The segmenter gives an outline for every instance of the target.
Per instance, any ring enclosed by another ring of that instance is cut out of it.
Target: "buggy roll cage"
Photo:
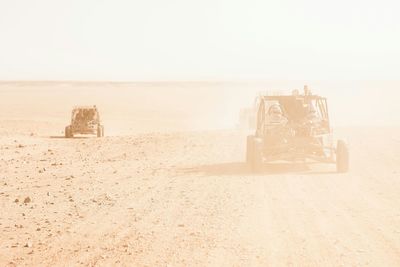
[[[95,113],[97,119],[95,120],[98,122],[100,122],[101,121],[99,112],[96,105],[92,105],[94,106],[75,106],[72,111],[71,114],[71,123],[72,123],[76,114],[81,110],[93,110]]]
[[[321,117],[324,122],[324,126],[330,131],[330,122],[327,98],[316,95],[281,95],[273,96],[269,95],[267,96],[261,96],[261,101],[258,112],[258,128],[263,123],[266,112],[266,102],[276,102],[280,104],[282,109],[284,113],[290,121],[297,122],[301,121],[307,115],[305,105],[314,105]]]

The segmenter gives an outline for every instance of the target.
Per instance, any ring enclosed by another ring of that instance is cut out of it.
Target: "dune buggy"
[[[96,106],[81,106],[75,107],[72,111],[71,120],[71,124],[65,127],[65,138],[73,138],[75,134],[92,134],[97,135],[97,137],[104,137],[104,127],[105,126],[101,125],[99,112]]]
[[[264,162],[283,161],[293,162],[310,160],[319,162],[336,164],[337,171],[343,173],[349,171],[349,153],[347,143],[339,139],[335,145],[329,118],[327,99],[313,94],[307,88],[302,95],[297,90],[291,95],[267,95],[263,96],[257,112],[257,122],[255,134],[247,137],[247,163],[256,171],[261,169]]]

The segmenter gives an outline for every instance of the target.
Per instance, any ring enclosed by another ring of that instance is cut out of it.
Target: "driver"
[[[268,112],[267,123],[270,124],[281,126],[285,126],[288,122],[288,120],[284,115],[280,104],[275,104],[271,106]]]
[[[80,122],[84,120],[84,114],[82,110],[81,111],[80,109],[76,115],[76,120]]]
[[[306,117],[306,121],[312,124],[317,124],[321,122],[321,118],[318,113],[314,106],[311,103],[308,107],[308,111]]]

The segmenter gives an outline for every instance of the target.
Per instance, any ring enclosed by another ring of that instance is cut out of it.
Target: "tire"
[[[102,126],[98,126],[97,131],[97,137],[99,137],[99,138],[104,136],[104,127]]]
[[[349,152],[347,144],[344,141],[340,140],[339,140],[337,144],[336,153],[336,162],[337,172],[341,173],[345,173],[349,171]]]
[[[251,135],[247,137],[247,141],[246,158],[246,163],[251,166],[253,166],[254,158],[254,139],[255,137]]]
[[[73,137],[72,133],[71,128],[72,127],[69,126],[65,127],[65,138],[72,138]]]

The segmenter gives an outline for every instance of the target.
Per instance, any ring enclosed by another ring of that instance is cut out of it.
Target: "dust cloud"
[[[207,83],[196,82],[166,83],[102,83],[42,82],[0,83],[0,119],[7,120],[21,120],[44,121],[62,124],[68,122],[72,107],[79,105],[91,105],[96,104],[102,112],[102,119],[108,126],[108,134],[117,135],[153,131],[167,131],[221,129],[234,129],[238,122],[240,109],[252,106],[256,95],[262,92],[277,91],[289,94],[295,89],[302,90],[303,85],[307,84],[314,93],[328,97],[333,125],[342,126],[400,126],[400,107],[396,100],[400,95],[400,83],[388,82],[314,82],[295,81],[297,82],[269,82],[235,83],[231,82]]]

